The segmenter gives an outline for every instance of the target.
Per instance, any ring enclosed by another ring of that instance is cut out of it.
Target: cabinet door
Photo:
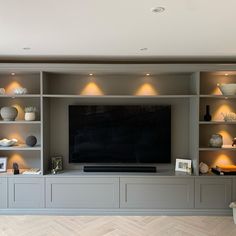
[[[194,177],[178,178],[152,177],[136,178],[132,177],[124,178],[122,177],[120,180],[120,200],[121,198],[120,207],[123,208],[150,209],[158,209],[169,208],[173,209],[194,208]]]
[[[45,198],[44,191],[44,178],[38,177],[24,177],[26,178],[20,177],[16,177],[14,178],[9,178],[9,208],[43,208],[45,200],[43,199]]]
[[[0,177],[0,208],[7,208],[7,178],[3,177]]]
[[[229,205],[232,199],[232,179],[230,178],[219,178],[221,177],[213,178],[209,177],[207,178],[203,177],[199,177],[195,179],[195,208],[216,209],[220,209],[229,208]]]
[[[56,178],[50,177],[46,179],[46,206],[50,208],[85,208],[89,209],[102,208],[119,208],[119,178],[115,178],[89,177],[77,177],[73,178],[69,177],[64,178],[58,177]]]

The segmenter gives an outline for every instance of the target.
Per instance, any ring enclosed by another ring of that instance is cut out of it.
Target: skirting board
[[[194,209],[186,210],[171,210],[167,209],[151,210],[127,210],[121,209],[117,210],[99,209],[94,210],[84,209],[0,209],[0,215],[64,215],[93,216],[98,216],[96,215],[105,216],[109,215],[128,216],[164,216],[162,215],[169,216],[232,216],[232,210],[230,209],[224,210],[226,209],[206,209],[198,210]]]

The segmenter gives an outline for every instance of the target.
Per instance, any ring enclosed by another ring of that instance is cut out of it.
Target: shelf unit
[[[50,167],[50,157],[60,155],[64,158],[65,171],[69,170],[81,171],[81,165],[73,165],[68,163],[68,118],[67,111],[68,105],[79,104],[120,104],[167,104],[172,106],[172,164],[158,165],[159,169],[174,170],[175,158],[190,158],[193,162],[193,175],[199,175],[198,168],[199,164],[202,160],[211,166],[215,164],[217,159],[213,155],[232,155],[231,161],[234,163],[236,156],[235,148],[229,146],[219,149],[207,147],[210,134],[222,131],[229,131],[225,145],[230,145],[229,141],[236,133],[236,122],[224,122],[220,113],[219,107],[227,105],[232,111],[236,111],[235,96],[222,96],[215,84],[226,82],[236,82],[236,78],[232,72],[229,77],[225,79],[223,70],[215,72],[200,72],[202,69],[187,71],[178,69],[161,71],[161,67],[157,67],[149,77],[136,71],[127,73],[97,70],[100,72],[92,76],[88,75],[94,65],[90,65],[90,69],[82,71],[78,68],[70,69],[48,69],[43,67],[33,71],[24,67],[14,76],[9,75],[13,68],[0,72],[0,87],[6,87],[7,95],[0,95],[0,106],[18,105],[20,112],[15,122],[0,121],[1,135],[10,136],[13,130],[24,135],[19,138],[21,145],[10,148],[0,148],[0,155],[12,154],[10,164],[18,152],[23,153],[20,162],[24,163],[31,153],[37,157],[34,165],[34,157],[30,158],[32,166],[23,165],[22,168],[39,167],[45,175]],[[24,121],[22,110],[26,106],[37,106],[39,113],[36,121],[28,122]],[[22,145],[23,141],[31,132],[37,136],[39,146],[32,148]],[[29,93],[24,95],[11,95],[12,82],[27,88]],[[207,103],[211,106],[213,117],[212,122],[205,122],[203,118]]]
[[[17,117],[15,121],[5,121],[0,118],[0,138],[15,138],[18,140],[18,144],[14,146],[8,147],[0,146],[0,155],[8,157],[8,164],[7,168],[11,169],[14,162],[18,163],[21,170],[24,169],[37,168],[42,169],[42,149],[43,151],[42,142],[42,124],[41,113],[42,109],[41,102],[41,85],[42,75],[40,71],[34,71],[22,70],[24,71],[19,71],[13,76],[10,71],[6,72],[6,71],[0,72],[0,87],[5,88],[6,94],[0,96],[0,107],[7,106],[13,106],[17,108],[18,112]],[[24,108],[27,106],[35,106],[37,109],[36,121],[24,121]],[[37,145],[33,147],[30,147],[25,144],[25,139],[30,135],[34,135],[37,139]],[[23,87],[27,88],[28,92],[27,94],[19,95],[14,95],[13,92],[16,87]]]
[[[232,147],[232,140],[236,135],[236,122],[227,122],[223,121],[222,113],[231,112],[236,112],[236,96],[234,95],[227,96],[222,94],[218,88],[217,84],[226,83],[236,83],[236,74],[233,70],[229,73],[222,71],[215,71],[213,72],[202,72],[200,76],[199,116],[199,162],[204,162],[210,166],[210,167],[214,167],[218,164],[236,164],[236,147]],[[211,135],[216,133],[220,133],[223,137],[223,144],[222,148],[215,148],[209,147],[208,143]],[[204,121],[203,117],[205,113],[205,109],[206,105],[210,105],[212,118],[211,122]]]

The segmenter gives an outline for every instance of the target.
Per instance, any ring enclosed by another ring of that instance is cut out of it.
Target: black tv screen
[[[105,106],[92,105],[88,106],[72,105],[69,108],[69,163],[117,163],[121,164],[130,163],[171,163],[171,106],[150,105],[118,106]]]

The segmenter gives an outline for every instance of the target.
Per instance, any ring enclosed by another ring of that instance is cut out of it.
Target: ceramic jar
[[[213,134],[210,139],[209,142],[209,146],[215,148],[221,148],[223,144],[223,139],[222,135],[218,134]]]
[[[25,115],[25,120],[28,121],[34,121],[36,119],[36,115],[35,112],[26,112]]]
[[[1,116],[4,121],[14,121],[16,118],[18,114],[18,110],[14,107],[2,107],[0,112]]]

